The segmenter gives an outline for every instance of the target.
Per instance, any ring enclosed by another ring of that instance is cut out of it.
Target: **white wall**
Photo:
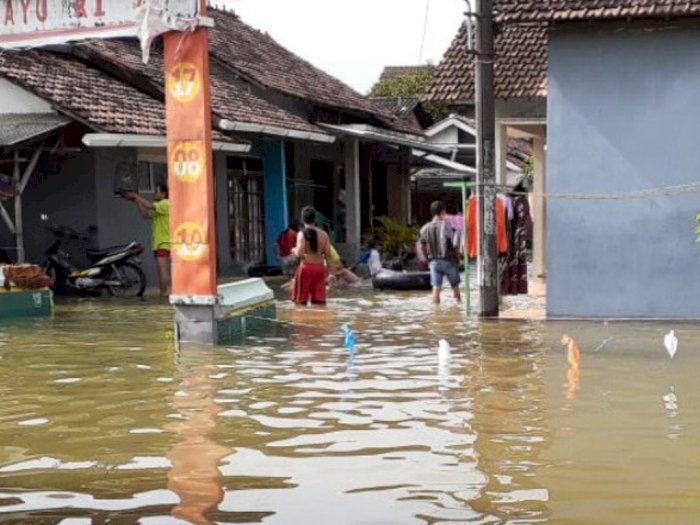
[[[52,112],[51,106],[43,100],[30,93],[24,89],[0,77],[0,114],[37,113],[45,113]]]
[[[459,143],[458,127],[450,126],[429,138],[428,136],[428,141],[432,144],[449,144],[451,145]]]

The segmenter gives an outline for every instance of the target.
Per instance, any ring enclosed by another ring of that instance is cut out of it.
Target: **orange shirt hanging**
[[[466,224],[466,228],[468,235],[468,254],[470,259],[477,258],[477,236],[476,232],[477,218],[477,205],[475,197],[473,196],[469,198],[467,205],[467,212],[465,216]],[[506,229],[506,210],[503,202],[500,198],[496,197],[495,201],[497,236],[497,250],[499,255],[507,254],[508,249],[508,239]]]

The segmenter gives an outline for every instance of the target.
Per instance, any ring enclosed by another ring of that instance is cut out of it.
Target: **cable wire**
[[[430,7],[431,0],[426,0],[426,6],[423,25],[423,29],[421,41],[420,52],[419,51],[418,65],[422,64],[424,51],[424,47],[426,39],[427,33],[427,28],[429,19]]]

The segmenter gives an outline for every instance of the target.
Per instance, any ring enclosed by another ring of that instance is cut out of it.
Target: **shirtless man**
[[[296,246],[292,251],[301,260],[292,287],[292,302],[306,306],[310,298],[312,304],[321,305],[326,304],[326,262],[331,263],[330,239],[326,233],[315,225],[316,213],[314,207],[308,206],[302,209],[302,217],[303,229],[298,233]]]

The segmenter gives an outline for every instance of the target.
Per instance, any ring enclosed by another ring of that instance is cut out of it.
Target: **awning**
[[[336,139],[335,136],[324,133],[317,133],[309,131],[303,131],[275,126],[233,121],[226,119],[222,119],[218,121],[218,126],[225,131],[235,131],[249,133],[257,133],[294,139],[325,143],[334,143]]]
[[[82,142],[89,147],[122,147],[145,148],[161,148],[163,149],[167,147],[167,140],[165,136],[159,136],[128,134],[89,133],[83,136]],[[232,153],[248,153],[252,147],[248,144],[244,144],[213,140],[212,145],[214,151],[220,151]]]
[[[339,125],[320,123],[316,123],[320,127],[326,129],[337,135],[356,137],[363,140],[410,147],[438,153],[451,153],[453,148],[445,146],[430,144],[425,137],[419,135],[399,132],[380,128],[364,124],[355,124]]]
[[[447,169],[454,172],[464,175],[476,175],[476,169],[470,166],[449,160],[434,154],[432,154],[416,149],[412,151],[413,156],[427,162]]]
[[[0,115],[0,147],[8,147],[17,145],[29,140],[40,137],[71,123],[71,119],[59,114],[51,113],[28,113],[24,114],[4,114]]]

